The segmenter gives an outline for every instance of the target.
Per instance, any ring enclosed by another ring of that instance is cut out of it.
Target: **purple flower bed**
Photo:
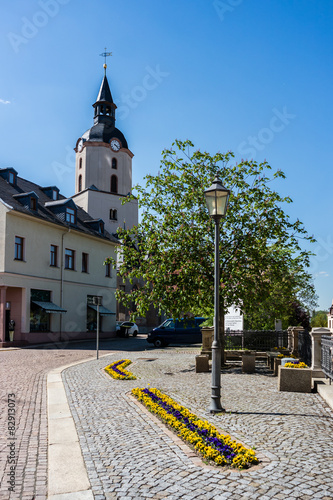
[[[142,391],[148,396],[168,413],[172,415],[185,425],[190,431],[195,433],[202,438],[207,445],[211,446],[227,459],[232,460],[236,455],[232,447],[228,446],[224,442],[217,438],[209,435],[209,430],[201,428],[190,420],[189,418],[185,416],[179,411],[149,390],[147,388]]]

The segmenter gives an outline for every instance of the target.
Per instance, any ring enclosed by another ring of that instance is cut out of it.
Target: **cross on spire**
[[[107,48],[105,46],[105,52],[101,53],[100,56],[104,57],[104,65],[103,65],[105,72],[105,76],[106,74],[106,67],[107,69],[106,59],[107,57],[112,56],[112,52],[107,52]]]

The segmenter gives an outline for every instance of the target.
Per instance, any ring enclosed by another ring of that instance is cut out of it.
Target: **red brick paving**
[[[69,346],[64,345],[65,349],[47,348],[0,351],[0,457],[0,500],[14,499],[29,500],[36,498],[40,500],[47,498],[47,432],[46,381],[48,371],[57,367],[96,356],[93,342],[71,345]],[[16,418],[15,441],[12,441],[8,428],[8,394],[15,394]],[[9,469],[10,465],[7,459],[10,441],[15,443],[15,455],[16,463],[14,492],[8,491]],[[103,351],[102,354],[110,351]]]

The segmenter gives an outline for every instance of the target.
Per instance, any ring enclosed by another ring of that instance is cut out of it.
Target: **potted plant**
[[[278,366],[278,391],[294,392],[311,393],[312,371],[305,363],[295,360],[294,360],[286,363],[284,366]]]

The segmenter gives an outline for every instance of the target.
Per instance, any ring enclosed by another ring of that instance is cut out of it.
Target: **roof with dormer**
[[[72,198],[67,198],[59,193],[58,200],[54,200],[45,193],[44,188],[34,183],[20,177],[16,175],[15,184],[11,184],[4,178],[0,176],[0,201],[8,208],[15,211],[32,217],[36,219],[42,220],[62,226],[68,227],[69,223],[59,217],[59,210],[53,210],[53,208],[58,208],[69,206],[75,206],[76,210],[76,224],[69,226],[78,231],[88,235],[98,237],[116,243],[120,243],[115,237],[105,231],[103,235],[91,227],[91,222],[96,221],[87,212],[75,204]],[[27,205],[20,202],[21,197],[33,194],[38,198],[35,210],[30,209]]]

